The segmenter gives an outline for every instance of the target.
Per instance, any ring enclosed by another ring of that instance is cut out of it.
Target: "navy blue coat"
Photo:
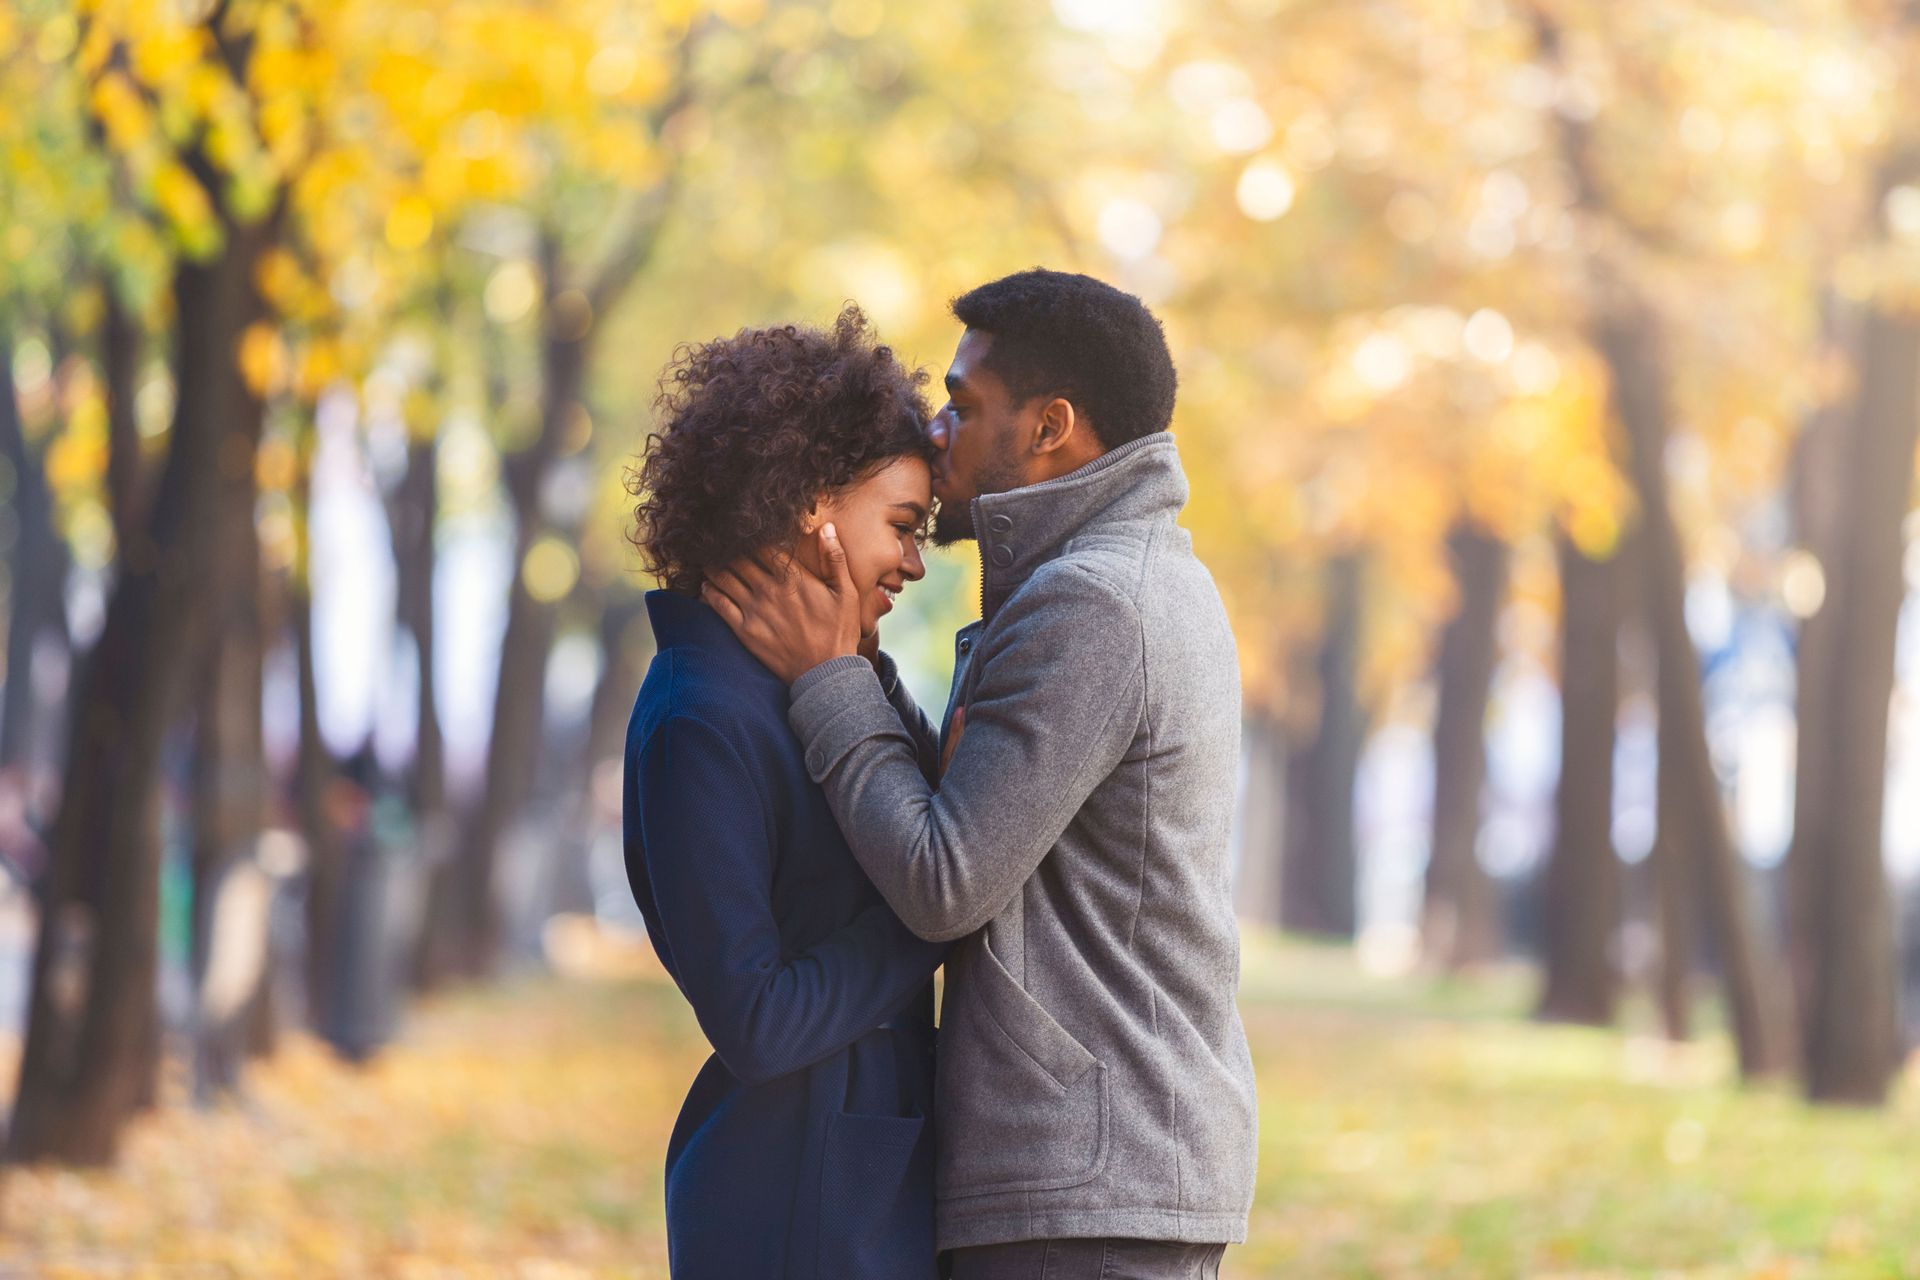
[[[665,1191],[671,1273],[678,1280],[852,1280],[932,1277],[932,974],[947,948],[915,938],[887,907],[853,858],[787,724],[788,687],[750,655],[707,604],[668,591],[652,591],[646,601],[658,648],[633,709],[625,747],[624,842],[629,883],[661,960],[688,1000],[714,1051],[693,1082],[668,1144]]]

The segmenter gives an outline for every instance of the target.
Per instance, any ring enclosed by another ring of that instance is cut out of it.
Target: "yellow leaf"
[[[248,387],[256,397],[264,398],[285,384],[288,360],[284,342],[274,325],[262,322],[250,325],[239,340],[237,356],[239,368]]]
[[[390,246],[401,252],[416,250],[426,243],[432,233],[434,222],[433,212],[426,200],[418,196],[408,196],[395,203],[388,213],[385,226],[385,235]]]

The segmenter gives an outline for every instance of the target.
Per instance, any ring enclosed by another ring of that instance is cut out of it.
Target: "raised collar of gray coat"
[[[983,617],[990,618],[995,608],[1038,568],[1058,556],[1073,538],[1103,525],[1179,514],[1190,492],[1171,431],[1150,434],[1111,450],[1070,473],[1045,482],[973,499],[974,527],[982,565]]]

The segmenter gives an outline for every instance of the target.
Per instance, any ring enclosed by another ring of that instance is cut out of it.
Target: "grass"
[[[1249,1242],[1228,1252],[1227,1277],[1920,1277],[1920,1092],[1910,1081],[1888,1112],[1813,1111],[1785,1091],[1735,1089],[1724,1043],[1669,1047],[1642,1036],[1533,1025],[1520,1017],[1532,985],[1520,972],[1444,984],[1363,974],[1344,951],[1250,937],[1243,1001],[1261,1087],[1261,1173]],[[530,979],[436,1000],[414,1011],[404,1040],[367,1068],[347,1068],[299,1037],[253,1072],[244,1102],[197,1113],[180,1102],[184,1082],[169,1076],[167,1104],[132,1129],[119,1167],[107,1173],[13,1170],[0,1185],[0,1277],[510,1277],[516,1280],[665,1276],[659,1163],[672,1118],[705,1048],[678,994],[657,973],[628,965],[622,977]]]

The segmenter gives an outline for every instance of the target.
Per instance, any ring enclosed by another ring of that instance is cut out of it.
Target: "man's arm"
[[[974,657],[982,672],[966,711],[966,732],[935,792],[921,772],[916,744],[865,659],[844,656],[820,664],[795,681],[789,719],[857,860],[907,926],[925,939],[948,940],[969,934],[1001,911],[1050,850],[1091,792],[1115,768],[1132,742],[1141,714],[1141,630],[1136,609],[1119,591],[1086,571],[1065,563],[1041,569],[1004,607],[985,649]]]
[[[913,741],[917,759],[926,778],[937,781],[939,776],[939,734],[917,703],[901,678],[895,660],[884,651],[879,651],[873,664],[885,696]]]

